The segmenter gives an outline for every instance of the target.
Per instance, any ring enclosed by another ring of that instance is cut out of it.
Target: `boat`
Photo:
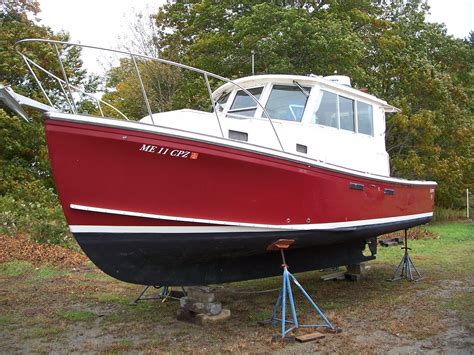
[[[123,52],[134,60],[152,60],[202,74],[210,95],[211,112],[189,109],[152,113],[137,66],[142,91],[149,113],[139,121],[120,120],[78,113],[72,103],[69,112],[44,105],[36,107],[42,111],[51,167],[58,195],[71,232],[84,252],[97,267],[114,278],[131,283],[149,285],[185,286],[214,284],[274,276],[281,273],[280,254],[267,249],[279,239],[295,240],[285,255],[293,273],[364,262],[376,258],[376,241],[378,236],[429,222],[433,215],[436,182],[407,180],[390,176],[389,158],[385,145],[385,113],[398,110],[385,101],[351,86],[349,78],[344,76],[255,75],[232,80],[195,68],[161,59]],[[47,72],[59,82],[71,100],[75,89],[66,79]],[[3,101],[28,104],[21,96],[3,89]],[[28,39],[17,43],[23,45],[38,41],[56,46],[76,44],[49,40]],[[224,84],[212,92],[208,77],[222,80]],[[44,70],[19,50],[28,67]],[[9,105],[22,115],[17,104]]]

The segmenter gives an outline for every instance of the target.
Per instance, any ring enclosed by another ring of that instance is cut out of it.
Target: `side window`
[[[339,97],[339,110],[340,124],[340,128],[346,130],[355,132],[355,128],[354,105],[354,100],[340,96]]]
[[[357,102],[358,129],[358,132],[372,136],[373,136],[373,110],[372,105],[367,104],[362,102]]]
[[[301,90],[301,89],[295,86],[274,85],[271,92],[265,108],[272,119],[288,120],[289,121],[301,122],[307,101],[307,97]],[[312,88],[303,88],[309,92]]]
[[[255,113],[257,108],[257,104],[252,97],[250,97],[247,93],[242,90],[237,91],[237,92],[231,107],[228,111],[228,113],[234,113],[240,115],[246,116],[253,117]],[[249,89],[247,90],[259,101],[263,88],[263,87],[256,88]]]
[[[338,114],[337,99],[337,95],[323,90],[320,91],[318,99],[319,105],[316,105],[316,109],[314,115],[314,123],[327,126],[338,128]]]
[[[225,106],[230,95],[230,93],[223,93],[225,94],[221,95],[217,101],[217,103],[221,105],[221,106]]]
[[[217,99],[216,103],[218,113],[219,112],[223,111],[224,108],[227,102],[230,95],[230,93],[224,93]],[[211,112],[214,112],[214,108],[211,108]]]

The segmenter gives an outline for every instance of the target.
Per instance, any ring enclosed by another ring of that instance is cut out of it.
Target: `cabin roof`
[[[266,74],[264,75],[257,75],[244,77],[233,80],[233,82],[246,88],[260,85],[264,85],[270,82],[279,83],[291,83],[295,80],[302,85],[319,85],[320,87],[330,89],[342,94],[344,93],[367,100],[385,107],[386,108],[391,108],[399,110],[391,106],[384,100],[380,99],[375,96],[351,87],[334,82],[324,78],[325,77],[312,75],[312,76],[278,74]],[[213,92],[215,96],[219,96],[224,92],[233,90],[235,86],[231,83],[226,83]]]

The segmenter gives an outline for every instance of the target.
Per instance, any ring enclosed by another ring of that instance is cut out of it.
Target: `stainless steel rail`
[[[75,86],[70,84],[63,65],[58,46],[73,46],[115,53],[131,57],[139,82],[145,104],[152,123],[155,124],[145,88],[137,64],[137,59],[145,59],[191,71],[203,75],[206,85],[222,138],[227,139],[224,135],[221,124],[216,102],[213,96],[209,81],[209,77],[231,84],[246,93],[258,106],[262,108],[264,115],[268,120],[280,147],[283,152],[284,149],[273,122],[265,108],[254,95],[237,83],[231,80],[213,73],[197,68],[183,64],[163,59],[125,51],[68,42],[45,39],[24,39],[15,43],[15,47],[18,53],[23,59],[36,82],[40,88],[48,103],[53,106],[52,102],[33,69],[33,67],[41,71],[52,78],[57,80],[69,105],[72,112],[77,114],[77,108],[75,104],[72,89],[88,97],[92,98],[97,105],[102,117],[104,117],[101,104],[106,105],[117,112],[124,118],[128,120],[126,115],[112,105]],[[29,43],[46,43],[52,45],[56,53],[63,77],[64,78],[60,78],[38,64],[19,49],[20,46]],[[66,92],[63,85],[65,85],[68,92]]]
[[[38,78],[35,74],[31,66],[32,65],[52,78],[57,80],[66,99],[72,111],[73,110],[72,105],[62,85],[67,83],[65,81],[42,67],[27,57],[27,56],[20,53],[27,66],[31,72],[34,78],[48,102],[49,102],[50,106],[55,107],[55,106],[51,101]],[[115,111],[123,117],[124,119],[129,120],[127,116],[118,109],[112,105],[102,100],[97,98],[81,89],[71,84],[69,84],[71,88],[80,93],[94,100],[97,104],[102,117],[104,117],[104,115],[100,105],[101,102]]]

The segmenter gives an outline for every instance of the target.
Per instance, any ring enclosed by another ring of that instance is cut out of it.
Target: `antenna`
[[[251,50],[251,54],[252,76],[255,75],[255,51],[253,50]]]

